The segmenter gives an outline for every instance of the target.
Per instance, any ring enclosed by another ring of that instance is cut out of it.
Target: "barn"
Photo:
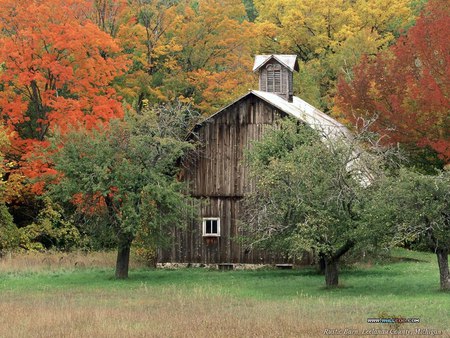
[[[348,134],[347,129],[338,122],[301,99],[293,95],[293,72],[299,70],[296,55],[256,55],[253,71],[259,73],[259,90],[252,90],[220,110],[195,127],[191,136],[198,139],[200,146],[185,164],[183,178],[188,183],[191,195],[198,200],[196,219],[189,221],[185,229],[174,229],[174,241],[171,249],[162,253],[161,261],[199,263],[279,263],[285,258],[263,252],[250,251],[243,247],[238,239],[240,234],[239,219],[243,212],[242,199],[253,188],[244,161],[244,153],[253,141],[261,139],[268,128],[281,118],[291,116],[323,133],[334,134]]]

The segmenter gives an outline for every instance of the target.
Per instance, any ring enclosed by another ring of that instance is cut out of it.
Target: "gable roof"
[[[193,131],[194,131],[204,123],[218,115],[232,105],[250,95],[254,95],[274,107],[303,122],[312,128],[318,131],[325,137],[351,137],[350,131],[342,124],[305,101],[295,96],[293,98],[293,102],[289,102],[276,94],[262,91],[252,90],[221,109],[214,114],[197,124]]]
[[[289,55],[273,54],[271,55],[256,55],[254,64],[253,69],[254,73],[256,71],[264,65],[269,61],[273,59],[274,59],[292,71],[296,70],[298,72],[299,68],[296,55]]]

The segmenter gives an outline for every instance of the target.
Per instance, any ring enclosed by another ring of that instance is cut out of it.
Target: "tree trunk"
[[[343,246],[338,249],[334,254],[323,255],[324,260],[325,264],[325,275],[326,287],[332,288],[338,286],[338,264],[341,257],[346,253],[353,247],[355,243],[352,239],[348,239]]]
[[[450,280],[449,269],[448,260],[449,250],[442,249],[438,249],[436,253],[439,267],[440,277],[440,289],[444,291],[449,291],[450,289]]]
[[[119,279],[124,279],[128,278],[129,262],[131,243],[133,241],[126,239],[128,240],[119,241],[118,251],[116,265],[115,277]]]
[[[333,258],[328,258],[328,257],[324,259],[325,263],[325,275],[326,287],[332,288],[333,287],[337,287],[338,285],[338,260]]]
[[[317,266],[318,272],[322,275],[326,274],[325,273],[326,264],[325,261],[325,257],[323,255],[319,255],[319,258]]]

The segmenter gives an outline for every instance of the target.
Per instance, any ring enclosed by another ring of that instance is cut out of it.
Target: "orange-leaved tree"
[[[181,77],[185,76],[196,106],[204,113],[211,113],[230,102],[232,98],[241,95],[251,87],[255,80],[250,70],[252,66],[255,49],[256,30],[254,25],[246,20],[246,14],[244,4],[239,0],[222,1],[212,0],[199,1],[197,5],[192,2],[185,7],[184,15],[174,31],[177,40],[182,47],[177,58]]]
[[[121,91],[128,101],[133,103],[138,111],[142,109],[146,100],[154,102],[165,102],[176,100],[192,102],[195,107],[207,114],[213,112],[247,90],[255,80],[250,71],[252,65],[256,33],[254,25],[246,20],[245,8],[240,0],[221,1],[217,0],[194,1],[190,0],[176,1],[156,1],[130,0],[121,15],[121,24],[116,37],[133,62]]]
[[[120,54],[120,49],[113,39],[85,17],[90,11],[91,3],[80,0],[70,0],[62,2],[55,0],[39,0],[30,2],[21,0],[0,0],[2,10],[0,14],[0,116],[15,136],[12,140],[12,152],[6,155],[17,161],[25,174],[29,177],[34,177],[49,170],[49,165],[35,156],[35,148],[46,145],[46,137],[57,127],[63,134],[73,125],[83,125],[89,129],[112,118],[122,117],[123,113],[121,102],[111,84],[116,77],[123,73],[126,67],[126,61]],[[24,162],[34,156],[34,161]]]
[[[338,88],[338,94],[336,98],[336,113],[341,115],[354,124],[359,118],[370,119],[377,118],[373,126],[375,130],[388,136],[389,143],[400,143],[410,148],[428,148],[433,150],[445,164],[450,161],[450,48],[448,41],[450,33],[450,8],[445,0],[431,0],[423,11],[416,24],[387,51],[379,54],[373,59],[365,57],[358,66],[354,68],[353,80],[348,83],[341,78]]]

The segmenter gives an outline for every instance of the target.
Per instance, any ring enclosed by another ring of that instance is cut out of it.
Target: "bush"
[[[46,249],[54,248],[62,250],[69,250],[81,244],[82,240],[81,235],[79,231],[72,222],[64,217],[62,207],[53,202],[50,198],[46,197],[43,200],[44,206],[39,213],[36,221],[27,226],[20,229],[20,246],[27,250],[36,250],[40,251]]]
[[[17,248],[19,244],[19,237],[20,239],[19,231],[13,221],[13,218],[4,204],[0,204],[0,257],[2,256],[3,252],[11,250]]]

